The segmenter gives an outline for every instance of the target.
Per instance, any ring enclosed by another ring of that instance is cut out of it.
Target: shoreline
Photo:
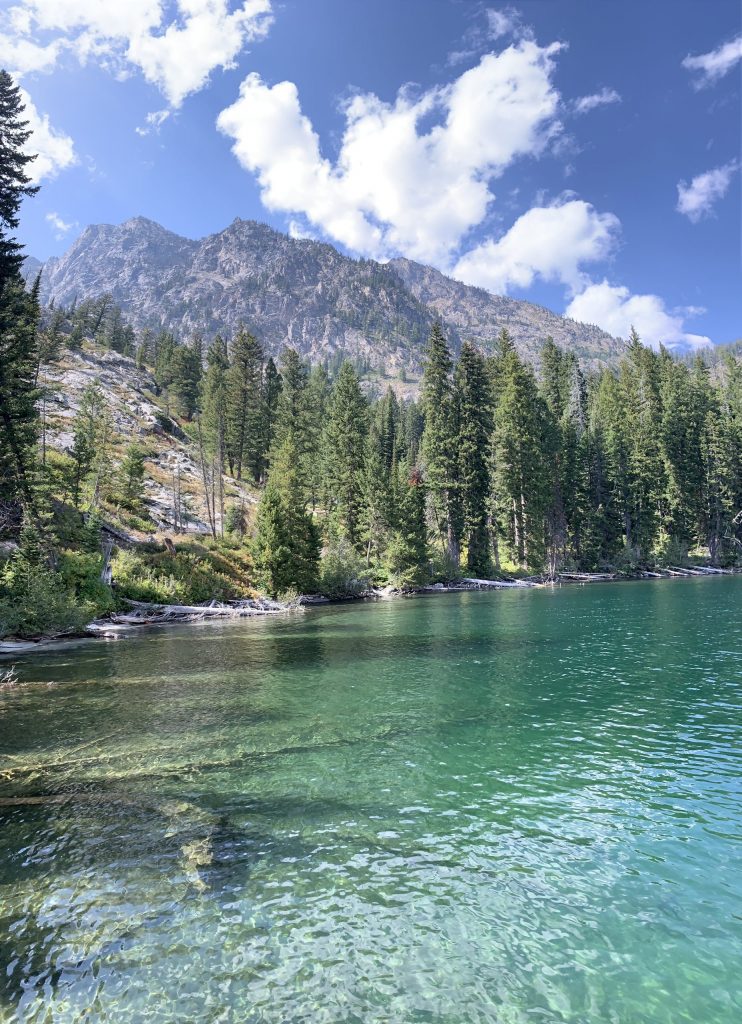
[[[188,606],[147,604],[142,602],[127,601],[133,611],[112,613],[109,618],[94,620],[82,632],[29,639],[0,639],[0,663],[17,656],[60,650],[90,641],[129,639],[147,626],[184,625],[208,621],[232,621],[238,619],[290,614],[306,608],[422,596],[469,592],[482,592],[509,589],[527,589],[594,584],[701,578],[709,579],[742,574],[742,566],[723,569],[706,566],[691,566],[625,574],[595,573],[562,573],[552,580],[536,576],[522,579],[494,580],[466,578],[450,583],[440,583],[404,590],[387,587],[333,599],[318,595],[305,595],[291,602],[279,602],[265,597],[225,603],[213,601],[203,605]]]

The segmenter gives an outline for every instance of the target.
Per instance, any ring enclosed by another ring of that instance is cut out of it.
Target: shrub
[[[193,543],[173,553],[161,550],[150,554],[140,551],[118,551],[112,562],[113,579],[117,594],[130,599],[159,604],[198,604],[214,599],[226,600],[248,596],[250,592],[245,560],[236,560],[232,551],[228,558],[217,548],[211,548],[199,543]]]
[[[351,543],[345,537],[333,541],[323,554],[320,565],[319,589],[322,594],[333,599],[345,597],[357,596],[368,588],[368,573],[361,557]]]
[[[676,538],[665,535],[661,542],[653,553],[656,564],[660,566],[682,566],[688,563],[688,547]]]
[[[95,616],[96,608],[94,602],[78,599],[73,589],[66,585],[61,573],[53,571],[42,564],[35,564],[27,559],[23,554],[19,554],[8,563],[0,573],[0,636],[13,635],[24,638],[35,638],[41,636],[80,631]]]
[[[78,601],[88,602],[94,607],[96,616],[115,610],[117,603],[115,597],[110,587],[101,580],[100,576],[103,565],[103,559],[99,554],[81,551],[68,551],[63,553],[60,559],[59,574],[65,586],[75,594]]]

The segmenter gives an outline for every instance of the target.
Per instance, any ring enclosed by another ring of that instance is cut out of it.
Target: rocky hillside
[[[198,332],[208,340],[220,331],[230,335],[242,322],[255,332],[270,353],[277,354],[284,345],[292,345],[315,362],[337,351],[366,359],[370,365],[390,372],[419,370],[423,346],[433,320],[440,316],[453,346],[469,338],[487,350],[506,325],[523,355],[533,358],[544,338],[550,334],[559,345],[576,350],[586,366],[596,366],[617,357],[624,343],[593,327],[575,323],[530,303],[492,295],[452,280],[432,269],[401,259],[385,264],[348,258],[326,243],[291,238],[257,222],[236,219],[227,229],[199,240],[186,239],[145,218],[138,217],[117,225],[89,226],[63,257],[50,259],[42,273],[42,298],[64,304],[109,292],[136,327],[168,328],[185,336]]]
[[[184,422],[177,420],[149,371],[136,366],[133,360],[92,345],[87,341],[84,352],[65,351],[61,360],[45,367],[40,382],[46,398],[43,407],[46,451],[68,454],[72,451],[74,422],[85,389],[94,384],[102,391],[111,423],[110,462],[113,468],[119,463],[128,444],[135,441],[146,453],[144,509],[149,526],[143,533],[173,532],[173,496],[176,485],[182,499],[182,509],[188,513],[183,517],[182,532],[208,534],[198,447]],[[256,502],[254,491],[243,482],[225,478],[227,503],[242,503],[249,515]],[[129,533],[142,539],[142,527],[134,526],[124,518],[120,524]],[[116,523],[115,510],[105,508],[106,520]]]

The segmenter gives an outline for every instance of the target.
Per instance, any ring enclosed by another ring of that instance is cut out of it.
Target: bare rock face
[[[497,296],[457,282],[432,269],[400,258],[386,264],[348,258],[326,243],[291,238],[257,222],[237,219],[224,230],[197,241],[183,238],[140,216],[118,225],[89,226],[63,257],[50,259],[42,272],[42,298],[64,304],[110,293],[136,327],[166,328],[186,337],[199,332],[207,342],[218,333],[230,336],[244,323],[274,356],[287,344],[315,362],[337,352],[364,359],[369,366],[391,372],[420,370],[423,348],[434,319],[440,318],[452,346],[457,349],[465,339],[488,351],[502,328],[507,326],[521,354],[532,360],[547,334],[559,345],[576,351],[587,368],[616,359],[625,344],[595,327],[576,323],[530,303]]]

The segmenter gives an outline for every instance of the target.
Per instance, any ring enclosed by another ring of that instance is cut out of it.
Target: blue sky
[[[401,254],[436,266],[464,281],[548,306],[624,336],[633,322],[647,341],[691,346],[706,338],[722,343],[742,335],[740,152],[742,65],[742,9],[738,0],[529,0],[512,4],[443,0],[134,0],[119,4],[86,0],[15,0],[0,3],[0,62],[15,73],[29,100],[42,192],[24,207],[20,238],[39,259],[63,252],[86,225],[145,215],[182,234],[197,237],[225,228],[236,216],[263,220],[284,231],[328,240],[350,254],[384,259]]]

